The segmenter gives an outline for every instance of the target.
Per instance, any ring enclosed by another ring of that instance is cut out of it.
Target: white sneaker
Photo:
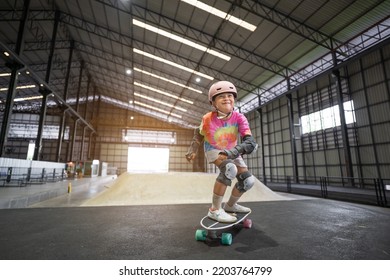
[[[224,210],[228,211],[226,212],[242,213],[246,213],[251,212],[251,209],[247,207],[245,207],[236,203],[232,206],[230,206],[226,203],[225,202]]]
[[[237,221],[237,219],[236,217],[226,213],[223,208],[212,211],[209,208],[208,217],[219,222],[228,223],[232,223]]]

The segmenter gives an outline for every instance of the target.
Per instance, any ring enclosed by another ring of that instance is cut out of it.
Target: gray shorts
[[[213,163],[217,158],[218,160],[219,152],[220,154],[221,150],[209,150],[211,151],[206,151],[205,154],[206,158],[209,163]],[[234,164],[238,167],[241,167],[246,168],[247,166],[245,162],[241,156],[239,156],[239,157],[233,160]]]

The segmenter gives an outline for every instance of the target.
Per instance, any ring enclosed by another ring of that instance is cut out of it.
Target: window
[[[122,137],[123,141],[127,142],[136,143],[143,143],[164,144],[176,144],[176,132],[162,131],[156,131],[134,130],[129,130],[123,129],[122,133]]]
[[[330,107],[326,109],[309,114],[301,117],[301,130],[302,128],[301,134],[309,133],[333,127],[340,126],[341,124],[339,112],[339,105],[335,105],[337,106]],[[348,101],[343,104],[346,123],[347,124],[353,123],[355,120],[353,101]]]
[[[20,123],[11,123],[9,129],[9,133],[8,137],[11,138],[28,138],[26,139],[36,138],[38,134],[38,125],[36,124]],[[43,139],[58,139],[59,133],[59,128],[61,128],[57,125],[44,125],[42,136]],[[64,134],[64,138],[65,140],[69,140],[69,127],[65,127]]]

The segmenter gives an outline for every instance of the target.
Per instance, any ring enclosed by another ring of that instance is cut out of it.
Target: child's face
[[[220,111],[226,114],[227,114],[233,111],[234,109],[234,101],[235,103],[234,95],[231,93],[223,93],[218,95],[214,98],[213,105],[214,106]]]

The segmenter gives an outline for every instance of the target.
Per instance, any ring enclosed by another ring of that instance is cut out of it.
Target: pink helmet
[[[208,95],[209,95],[209,101],[212,102],[214,97],[220,94],[225,93],[232,93],[236,99],[237,97],[237,92],[236,88],[231,82],[225,81],[219,81],[215,83],[210,87]]]

